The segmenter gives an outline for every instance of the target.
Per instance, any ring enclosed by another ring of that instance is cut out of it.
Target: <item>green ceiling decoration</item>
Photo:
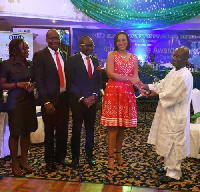
[[[77,8],[88,16],[99,22],[116,28],[127,29],[154,29],[161,28],[175,24],[180,23],[195,17],[200,14],[200,0],[142,0],[144,1],[138,0],[70,0]]]

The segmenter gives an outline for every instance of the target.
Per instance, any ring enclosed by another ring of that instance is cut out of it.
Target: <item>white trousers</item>
[[[176,156],[174,144],[173,145],[170,151],[170,152],[167,157],[164,158],[164,162],[166,171],[167,171],[166,176],[168,176],[177,180],[179,180],[182,175],[181,168],[181,160],[176,160]]]

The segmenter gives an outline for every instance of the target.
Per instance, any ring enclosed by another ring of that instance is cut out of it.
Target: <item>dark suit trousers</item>
[[[41,110],[44,123],[45,137],[45,156],[44,158],[46,163],[51,163],[57,160],[64,160],[66,156],[67,152],[67,145],[68,131],[69,111],[69,107],[67,103],[68,98],[63,94],[64,95],[60,95],[59,100],[56,106],[55,105],[56,111],[52,114],[47,114],[43,105]],[[55,141],[55,151],[54,148],[54,139]]]
[[[88,108],[82,103],[81,102],[73,101],[70,106],[72,111],[72,117],[73,123],[72,130],[71,147],[72,155],[72,159],[79,158],[80,154],[80,144],[81,134],[82,124],[84,120],[84,125],[86,133],[86,139],[85,148],[86,154],[88,157],[92,157],[93,153],[94,143],[94,126],[96,118],[96,104]]]

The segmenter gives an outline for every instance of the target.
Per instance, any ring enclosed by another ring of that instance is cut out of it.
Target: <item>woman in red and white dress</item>
[[[108,130],[108,154],[109,152],[107,171],[108,174],[113,174],[114,170],[114,158],[118,161],[118,165],[126,167],[127,165],[124,161],[122,157],[122,144],[124,136],[124,128],[129,128],[137,126],[137,117],[136,100],[133,87],[135,84],[136,88],[139,84],[140,80],[138,76],[138,62],[137,57],[133,54],[127,52],[128,49],[130,49],[130,41],[127,34],[122,31],[116,34],[114,38],[114,44],[115,48],[113,52],[108,53],[106,69],[107,75],[109,79],[105,91],[103,99],[102,111],[101,124],[107,126]]]

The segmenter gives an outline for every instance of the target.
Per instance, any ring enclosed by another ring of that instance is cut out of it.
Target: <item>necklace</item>
[[[128,56],[127,55],[125,56],[119,56],[123,59],[124,59]]]
[[[127,55],[127,51],[125,56],[120,55],[121,58],[124,59],[126,58],[128,54]]]

